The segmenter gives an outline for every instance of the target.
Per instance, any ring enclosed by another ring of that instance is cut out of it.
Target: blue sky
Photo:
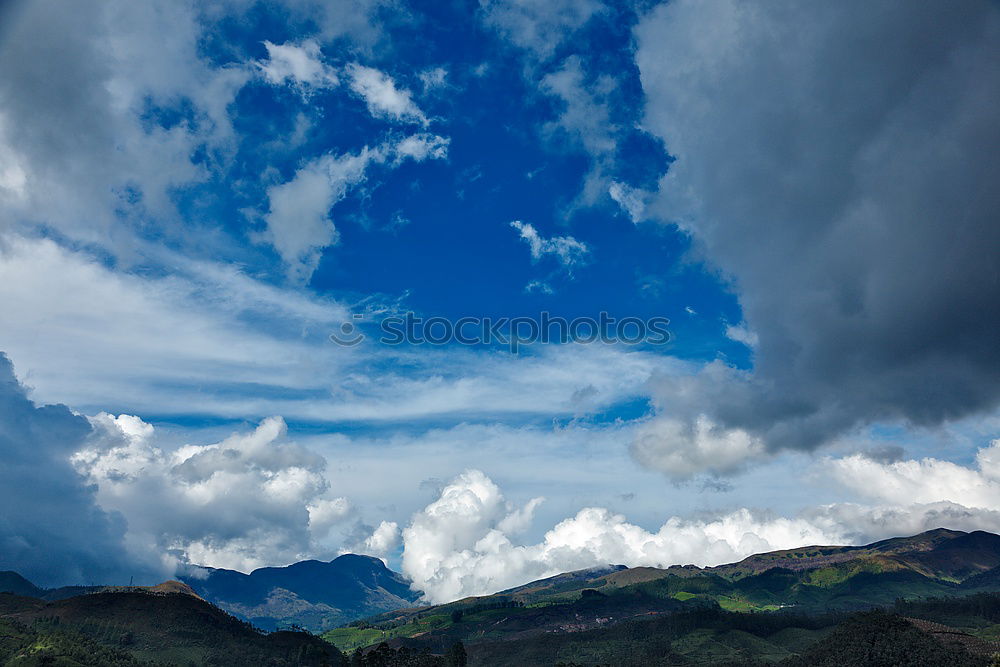
[[[0,529],[11,550],[0,563],[50,584],[140,572],[152,580],[198,564],[244,569],[355,550],[384,557],[435,600],[503,588],[554,572],[608,562],[642,565],[719,562],[808,542],[856,542],[937,527],[1000,529],[997,451],[1000,357],[996,344],[996,167],[981,156],[999,142],[995,119],[998,12],[994,3],[972,3],[943,19],[930,8],[765,4],[567,0],[501,2],[228,2],[212,7],[106,0],[87,12],[11,2],[0,20],[0,257],[0,348],[13,364],[3,397],[13,418],[0,436],[11,463],[9,504],[27,490],[83,507],[59,557],[37,558],[52,547],[45,517]],[[536,317],[543,311],[562,317],[669,318],[668,345],[535,344],[513,355],[504,345],[382,345],[375,334],[381,318],[411,312],[423,317]],[[369,334],[357,347],[338,347],[328,339],[346,321]]]

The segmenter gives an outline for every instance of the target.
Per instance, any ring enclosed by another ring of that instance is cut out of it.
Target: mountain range
[[[678,566],[666,568],[611,566],[562,574],[487,596],[468,598],[441,605],[396,610],[323,633],[323,637],[346,651],[379,642],[440,651],[458,640],[467,644],[470,658],[487,664],[503,655],[519,654],[522,664],[554,664],[558,659],[567,662],[625,664],[623,655],[668,650],[677,653],[677,664],[686,664],[684,656],[727,655],[737,661],[744,655],[791,658],[855,612],[875,607],[894,608],[898,600],[963,597],[1000,592],[1000,536],[980,531],[970,533],[940,529],[910,537],[890,539],[863,546],[812,546],[753,555],[737,563],[712,567]],[[673,637],[668,646],[653,646],[646,640],[655,626],[663,637]],[[986,624],[986,638],[1000,640],[1000,625]],[[984,602],[997,607],[996,623],[1000,623],[1000,596]],[[727,635],[720,645],[717,637]]]
[[[987,665],[991,653],[1000,653],[1000,535],[941,529],[858,547],[812,546],[753,555],[737,563],[712,567],[678,566],[666,568],[607,566],[566,573],[493,594],[429,606],[415,605],[419,597],[406,579],[372,557],[346,555],[329,562],[309,561],[246,573],[206,568],[177,581],[154,587],[40,589],[15,573],[0,573],[0,614],[0,662],[49,650],[74,658],[65,665],[133,664],[130,660],[182,665],[211,664],[336,665],[354,652],[351,665],[453,665],[488,665],[784,664],[789,665]],[[310,626],[321,637],[289,629],[291,625]]]

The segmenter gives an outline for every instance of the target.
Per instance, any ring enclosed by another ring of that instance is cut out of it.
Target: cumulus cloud
[[[412,100],[412,95],[408,90],[398,87],[392,77],[379,70],[352,62],[347,68],[351,90],[365,101],[372,116],[387,118],[395,121],[428,125],[428,119]]]
[[[358,553],[384,558],[397,548],[400,542],[400,530],[397,523],[383,520],[364,541],[356,551]]]
[[[263,42],[268,54],[268,59],[256,63],[266,80],[275,85],[289,83],[299,88],[305,96],[312,89],[337,86],[339,81],[335,71],[321,60],[320,47],[315,40],[305,40],[301,44],[287,43],[278,45],[268,41]]]
[[[557,236],[546,239],[539,234],[532,224],[519,221],[511,221],[510,226],[518,231],[520,238],[528,244],[533,262],[537,261],[548,255],[553,256],[563,268],[570,270],[586,261],[589,249],[586,244],[570,236]]]
[[[260,566],[294,562],[321,550],[320,540],[329,533],[331,526],[347,517],[351,506],[345,498],[330,497],[325,458],[286,439],[286,425],[280,417],[266,419],[252,432],[235,434],[218,443],[207,445],[187,445],[169,451],[157,445],[154,429],[135,416],[101,414],[91,419],[95,433],[71,459],[77,470],[96,486],[99,506],[123,515],[128,522],[127,543],[138,558],[162,557],[167,565],[192,564],[248,571]]]
[[[994,343],[1000,320],[996,257],[1000,248],[998,163],[986,157],[1000,149],[1000,130],[993,110],[1000,106],[1000,80],[991,74],[1000,66],[1000,8],[992,2],[972,2],[945,16],[931,6],[849,2],[827,4],[818,11],[790,0],[751,6],[737,1],[701,2],[681,0],[656,7],[636,28],[637,60],[647,101],[645,127],[660,136],[677,159],[663,179],[654,213],[690,233],[697,252],[722,271],[738,294],[749,330],[757,335],[753,373],[709,371],[686,383],[687,396],[677,399],[678,381],[667,377],[654,389],[667,417],[694,425],[703,414],[722,428],[743,430],[772,448],[812,449],[854,428],[881,421],[934,425],[991,409],[1000,402],[1000,347]],[[728,332],[751,344],[756,341],[735,329]]]
[[[737,561],[754,553],[817,544],[859,544],[898,535],[908,535],[943,526],[961,530],[1000,529],[1000,508],[995,493],[988,507],[970,507],[943,499],[948,491],[929,492],[921,499],[901,499],[900,503],[872,506],[844,503],[807,508],[791,518],[746,508],[698,519],[671,517],[653,532],[627,521],[625,517],[602,507],[587,507],[549,529],[540,542],[524,545],[512,540],[511,519],[519,510],[506,500],[496,485],[481,472],[470,469],[445,486],[438,499],[416,514],[403,532],[403,570],[431,602],[445,602],[466,596],[487,594],[567,571],[612,564],[664,567],[680,564],[714,565]],[[530,516],[530,505],[520,511]],[[993,449],[985,457],[992,461]]]

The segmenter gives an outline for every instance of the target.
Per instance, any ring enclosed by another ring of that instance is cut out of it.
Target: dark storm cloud
[[[688,230],[708,261],[733,282],[750,328],[760,336],[752,374],[714,369],[683,385],[666,379],[658,389],[662,415],[692,422],[700,412],[725,431],[738,429],[760,438],[766,448],[812,448],[852,428],[880,420],[901,420],[917,425],[935,425],[996,407],[1000,398],[1000,118],[1000,4],[968,1],[946,5],[926,2],[675,2],[657,8],[638,26],[638,61],[648,102],[646,123],[678,158],[661,185],[660,215]],[[669,451],[683,444],[663,442]]]
[[[11,362],[0,352],[0,509],[0,570],[15,570],[41,586],[84,583],[120,583],[125,575],[123,538],[125,527],[121,517],[104,512],[95,503],[95,490],[71,467],[70,458],[92,432],[89,422],[61,405],[36,406],[16,379]]]

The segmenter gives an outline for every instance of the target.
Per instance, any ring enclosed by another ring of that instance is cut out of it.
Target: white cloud
[[[525,287],[525,293],[539,293],[549,295],[555,294],[554,288],[547,282],[538,280],[531,280]]]
[[[365,540],[359,553],[384,558],[397,548],[400,542],[400,530],[397,523],[383,520]]]
[[[727,325],[725,331],[726,337],[734,341],[742,343],[752,349],[757,347],[759,343],[759,336],[744,322],[738,325]]]
[[[516,45],[531,52],[537,57],[543,59],[548,58],[558,46],[580,28],[596,13],[603,9],[604,5],[596,0],[481,0],[484,22],[498,31]]]
[[[289,280],[297,285],[307,283],[319,264],[323,250],[337,243],[339,235],[330,214],[331,209],[348,194],[352,188],[366,180],[368,170],[372,165],[389,163],[394,167],[409,159],[419,162],[429,159],[443,159],[447,157],[448,139],[427,132],[406,137],[394,144],[385,143],[373,148],[365,147],[358,154],[328,155],[312,160],[298,170],[289,181],[268,188],[269,211],[264,216],[266,231],[263,238],[275,248],[286,265]]]
[[[17,221],[46,224],[73,239],[100,245],[114,256],[127,249],[136,225],[155,225],[166,238],[186,239],[171,194],[174,189],[203,181],[214,166],[225,165],[235,149],[236,139],[227,109],[251,74],[247,67],[216,67],[198,54],[202,27],[191,4],[155,1],[140,3],[111,1],[98,8],[52,2],[29,3],[11,13],[0,48],[0,67],[7,73],[0,81],[0,159],[0,210],[5,224]],[[182,102],[190,108],[190,120],[168,127],[148,123],[150,106],[172,109]],[[195,161],[199,152],[212,160]]]
[[[427,91],[446,86],[447,70],[441,67],[436,67],[422,71],[419,75],[420,80],[423,86],[425,91]]]
[[[266,238],[275,248],[287,266],[289,280],[299,284],[308,282],[319,263],[322,250],[336,243],[339,235],[328,213],[333,206],[345,197],[349,189],[364,179],[366,169],[373,160],[381,160],[381,154],[366,148],[356,155],[325,156],[312,161],[297,171],[291,180],[268,188],[269,211],[264,217],[267,227]]]
[[[315,40],[305,40],[301,44],[287,43],[279,45],[268,41],[264,42],[269,59],[255,63],[269,83],[281,86],[287,82],[299,88],[305,95],[312,89],[337,86],[339,81],[334,70],[321,61],[320,46]]]
[[[388,75],[376,69],[353,63],[347,66],[351,90],[364,99],[371,114],[377,117],[384,117],[401,122],[416,123],[427,126],[428,120],[413,101],[410,92],[397,86],[394,80]]]
[[[319,544],[333,525],[347,517],[350,503],[344,498],[328,498],[329,484],[325,477],[326,459],[287,440],[285,422],[280,418],[265,419],[253,432],[235,434],[216,444],[188,445],[168,451],[157,446],[153,428],[135,417],[101,414],[91,419],[95,432],[85,447],[75,453],[72,460],[78,471],[97,487],[97,498],[102,508],[122,514],[128,522],[126,541],[137,557],[147,559],[158,555],[176,565],[192,564],[248,571],[264,565],[283,564],[309,557],[324,548]]]
[[[540,90],[558,99],[562,108],[558,118],[542,127],[544,134],[552,140],[567,139],[573,148],[582,147],[591,159],[591,166],[584,180],[583,189],[571,206],[592,206],[609,193],[621,206],[623,200],[630,215],[638,211],[636,199],[638,191],[625,190],[622,184],[611,180],[608,174],[614,167],[618,128],[611,122],[611,106],[616,103],[611,98],[618,84],[611,76],[602,76],[591,82],[586,81],[583,63],[579,56],[569,56],[559,69],[544,76],[539,84]]]
[[[524,545],[513,542],[509,533],[509,517],[516,511],[490,479],[476,469],[461,474],[444,488],[439,498],[415,514],[403,534],[403,570],[431,602],[444,602],[471,595],[488,594],[562,572],[611,564],[664,567],[687,563],[705,566],[734,562],[754,553],[818,544],[859,544],[898,535],[909,535],[945,525],[958,530],[1000,529],[1000,513],[994,509],[971,508],[945,501],[879,506],[867,506],[845,503],[811,507],[790,518],[744,508],[701,519],[671,517],[653,532],[628,522],[622,515],[600,507],[584,508],[547,531],[540,542]]]
[[[348,518],[354,509],[349,500],[344,497],[320,499],[307,507],[309,514],[309,528],[315,539],[323,539],[335,525],[339,524]]]
[[[512,221],[509,225],[519,232],[520,238],[526,242],[529,246],[532,259],[536,261],[547,255],[552,255],[565,268],[569,270],[585,262],[590,250],[586,244],[570,236],[557,236],[546,239],[541,236],[532,224],[519,221]]]
[[[656,353],[598,345],[543,346],[526,358],[465,348],[439,349],[361,345],[350,349],[332,345],[326,336],[350,316],[342,303],[259,282],[234,267],[196,261],[166,252],[157,261],[174,268],[172,277],[112,270],[85,252],[72,252],[48,240],[6,236],[0,246],[0,306],[4,313],[4,346],[42,400],[63,402],[90,413],[111,409],[141,415],[202,415],[234,419],[262,419],[273,414],[325,423],[361,420],[377,423],[426,418],[500,418],[504,416],[582,414],[642,396],[653,374],[674,374],[685,365]],[[586,386],[594,389],[584,403],[574,398]]]
[[[212,399],[214,386],[266,387],[323,392],[324,379],[316,377],[314,364],[321,363],[333,373],[348,353],[322,344],[331,327],[346,316],[344,307],[331,300],[294,293],[253,280],[234,267],[200,263],[181,256],[167,255],[161,259],[175,269],[170,278],[114,271],[84,252],[72,252],[49,240],[6,236],[0,246],[0,304],[5,314],[4,346],[41,396],[93,411],[125,405],[140,413],[212,414],[242,418],[252,414],[262,417],[260,398],[223,392]],[[260,326],[248,327],[246,321],[255,321]]]
[[[948,502],[973,508],[1000,510],[1000,441],[995,439],[990,446],[980,449],[976,455],[977,470],[948,461],[932,458],[898,461],[887,463],[877,461],[859,454],[827,461],[827,468],[839,483],[867,499],[895,504]]]
[[[462,474],[443,489],[440,498],[415,515],[403,533],[403,570],[431,602],[442,602],[470,595],[486,594],[562,572],[608,564],[668,566],[679,563],[716,564],[731,561],[758,551],[816,543],[828,543],[843,539],[800,519],[770,519],[758,517],[745,509],[708,521],[689,521],[673,518],[653,534],[626,521],[624,517],[602,508],[586,508],[550,529],[539,543],[523,546],[512,543],[504,525],[517,509],[505,500],[498,487],[482,473],[473,469]]]
[[[641,189],[634,188],[624,183],[616,181],[612,181],[608,187],[608,192],[611,197],[629,216],[632,222],[638,224],[644,217],[646,204],[645,199],[650,195]]]
[[[443,159],[447,157],[447,152],[450,140],[447,138],[427,133],[422,133],[409,136],[397,143],[395,149],[397,160],[408,158],[419,162],[429,158],[434,159]]]

